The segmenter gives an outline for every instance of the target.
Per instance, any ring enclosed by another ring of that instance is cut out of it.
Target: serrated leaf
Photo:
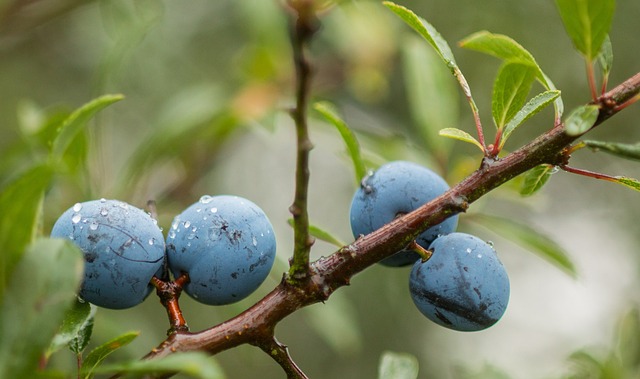
[[[587,146],[591,148],[603,151],[616,156],[628,159],[635,160],[640,160],[640,143],[632,144],[609,142],[590,140],[586,140],[582,142]]]
[[[97,369],[100,365],[110,354],[133,341],[141,333],[137,331],[132,331],[123,334],[95,348],[87,355],[82,364],[81,373],[83,378],[88,379],[92,378],[95,374]]]
[[[119,95],[104,95],[89,102],[77,109],[68,116],[61,125],[57,135],[53,142],[52,151],[52,157],[57,160],[62,158],[74,139],[82,130],[86,124],[97,112],[118,101],[122,100],[125,96]]]
[[[440,130],[438,135],[459,140],[470,143],[475,145],[483,151],[484,150],[481,144],[472,136],[468,133],[462,130],[455,128],[447,128]]]
[[[599,113],[599,107],[596,105],[583,105],[573,110],[569,115],[565,121],[565,134],[572,136],[576,136],[586,133],[595,123]]]
[[[47,165],[38,165],[26,171],[5,187],[0,194],[0,252],[0,292],[1,294],[8,280],[8,276],[14,266],[20,258],[26,246],[35,239],[41,226],[42,206],[45,191],[53,178],[53,170]]]
[[[334,236],[329,232],[314,225],[309,225],[309,231],[310,235],[319,240],[329,243],[338,247],[342,247],[346,245],[343,241]],[[290,226],[293,226],[294,221],[290,217],[287,221]]]
[[[528,101],[515,115],[507,124],[504,129],[499,146],[501,150],[512,132],[518,127],[530,118],[539,112],[560,96],[560,91],[556,90],[551,91],[546,91],[537,95]]]
[[[356,183],[360,183],[362,179],[367,173],[366,167],[363,161],[360,150],[360,146],[355,135],[343,119],[339,116],[337,111],[331,103],[325,102],[318,102],[314,104],[313,108],[319,113],[337,129],[343,140],[346,146],[353,165],[356,178]]]
[[[590,61],[596,58],[611,26],[612,21],[615,8],[615,0],[556,0],[556,4],[566,30],[577,50],[579,51]]]
[[[99,373],[115,373],[134,374],[138,376],[145,374],[159,375],[160,374],[178,373],[186,374],[192,377],[203,379],[224,379],[225,375],[222,369],[213,358],[202,352],[178,352],[160,359],[142,360],[138,360],[120,364],[106,365],[96,370]]]
[[[415,128],[426,145],[428,152],[435,157],[447,156],[453,144],[443,143],[442,139],[436,138],[439,130],[451,125],[458,124],[459,113],[457,89],[446,67],[440,64],[438,55],[418,37],[410,35],[402,45],[403,70],[404,86],[408,94],[407,99]]]
[[[636,179],[628,177],[622,176],[615,176],[612,181],[621,184],[637,191],[640,191],[640,182]]]
[[[526,101],[528,95],[536,76],[536,69],[529,65],[525,65],[514,62],[506,62],[500,68],[494,83],[492,99],[492,113],[495,124],[499,129],[503,128],[516,114],[522,108]]]
[[[531,196],[542,188],[546,183],[550,177],[555,171],[555,167],[551,165],[544,164],[535,167],[525,173],[524,179],[520,193],[523,196]]]
[[[466,48],[496,57],[507,62],[516,62],[534,67],[536,70],[536,76],[538,80],[547,90],[552,91],[557,90],[554,84],[551,80],[542,70],[531,53],[513,39],[505,35],[496,34],[486,31],[480,31],[467,37],[460,42],[460,46]],[[556,111],[556,118],[560,118],[564,111],[564,106],[561,98],[559,96],[554,103]]]
[[[29,246],[22,258],[16,266],[9,285],[4,291],[0,311],[0,378],[28,378],[37,369],[39,360],[46,351],[67,310],[73,303],[82,278],[84,261],[80,250],[69,241],[58,239],[39,239]]]
[[[69,345],[70,349],[76,354],[81,353],[88,343],[92,328],[94,315],[96,311],[96,307],[85,301],[77,299],[75,303],[66,313],[62,325],[53,340],[49,348],[48,355],[51,355],[62,347]]]
[[[607,35],[601,47],[600,51],[598,55],[598,61],[602,69],[603,77],[607,78],[612,68],[613,60],[613,56],[612,45],[609,36]]]
[[[419,366],[417,358],[410,354],[385,351],[381,357],[378,369],[378,379],[416,379],[418,376]]]
[[[484,227],[501,236],[518,244],[542,258],[546,260],[572,277],[575,278],[577,274],[575,266],[564,249],[552,239],[541,232],[528,225],[520,223],[510,219],[482,214],[474,215],[474,220]]]
[[[471,106],[474,113],[477,113],[477,107],[473,99],[470,88],[466,79],[459,68],[456,62],[453,54],[447,42],[433,26],[410,10],[404,7],[389,1],[386,1],[382,3],[386,6],[412,28],[428,41],[445,63],[460,85]]]

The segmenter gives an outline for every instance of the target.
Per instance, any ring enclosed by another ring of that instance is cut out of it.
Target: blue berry
[[[185,292],[198,301],[210,305],[220,305],[232,303],[243,299],[256,290],[267,277],[275,260],[276,250],[276,241],[272,226],[265,213],[253,202],[239,197],[222,195],[222,196],[204,196],[196,203],[190,206],[174,219],[167,237],[167,254],[169,267],[176,278],[186,272],[191,280],[184,288]]]
[[[79,294],[86,301],[105,308],[120,309],[132,307],[142,302],[154,288],[150,284],[150,279],[164,266],[165,246],[163,235],[155,220],[142,210],[120,201],[103,199],[76,204],[61,215],[54,225],[50,236],[69,239],[74,242],[83,252],[85,261],[84,279]]]
[[[394,161],[381,166],[375,173],[363,179],[362,185],[355,194],[352,200],[350,214],[351,229],[355,238],[371,233],[399,216],[410,212],[441,195],[449,189],[448,185],[439,175],[424,167],[414,163],[403,161]],[[426,249],[437,236],[454,232],[457,226],[458,217],[454,216],[428,229],[416,238],[417,243]],[[412,264],[421,257],[416,253],[411,251],[401,251],[379,262],[388,266],[406,266]]]
[[[410,274],[410,294],[417,308],[428,318],[438,324],[451,329],[461,331],[476,331],[485,329],[493,325],[503,316],[508,303],[510,291],[509,278],[493,247],[475,236],[463,233],[454,233],[437,238],[428,249],[433,252],[431,257],[425,261],[420,260],[415,263]]]

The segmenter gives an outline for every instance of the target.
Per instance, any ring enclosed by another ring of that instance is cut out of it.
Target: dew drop
[[[76,224],[79,223],[82,217],[81,214],[77,213],[73,215],[72,220],[71,218],[72,223]]]
[[[187,239],[190,240],[194,239],[195,237],[195,233],[191,233],[187,235]]]
[[[199,201],[204,204],[206,204],[210,203],[213,199],[214,198],[208,195],[205,195],[201,197]]]
[[[104,208],[102,210],[101,208],[100,214],[103,216],[107,216],[109,212],[108,213],[108,209]]]
[[[482,258],[482,254],[477,254],[477,258]]]
[[[185,228],[189,228],[191,226],[191,222],[187,220],[188,221],[185,221],[183,225],[184,225]]]
[[[471,248],[467,248],[466,251],[467,255],[468,254],[472,252]]]
[[[252,242],[253,246],[257,246],[258,241],[257,240],[255,237],[255,235],[252,239]]]
[[[191,231],[195,233],[198,229],[196,226],[193,226],[191,230]]]
[[[102,203],[106,203],[107,200],[105,198],[101,198],[100,201]]]
[[[211,213],[217,213],[218,209],[215,207],[213,207],[210,209]]]
[[[155,244],[155,240],[154,238],[150,238],[148,242],[149,245],[153,246]]]
[[[196,213],[199,213],[203,210],[201,208],[197,208],[196,211]]]
[[[174,230],[171,230],[170,232],[169,230],[168,237],[172,239],[176,237],[176,234]]]
[[[492,241],[487,241],[487,244],[493,248],[494,246],[494,242]]]
[[[73,207],[73,211],[76,212],[80,212],[80,211],[82,208],[82,204],[80,203],[76,203]]]
[[[90,225],[90,227],[89,225],[90,230],[94,231],[98,229],[99,224],[95,221],[93,221]]]
[[[177,230],[179,222],[177,220],[173,222],[171,227],[173,230]]]

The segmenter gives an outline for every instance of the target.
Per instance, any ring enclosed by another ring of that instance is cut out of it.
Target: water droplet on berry
[[[108,209],[104,208],[102,210],[101,208],[100,214],[103,216],[107,216],[109,212],[108,213]]]
[[[72,220],[71,218],[72,223],[76,224],[79,223],[82,217],[79,213],[77,213],[73,215]]]
[[[185,221],[183,225],[184,225],[185,228],[189,228],[191,226],[191,222],[187,220],[188,221]]]
[[[82,204],[80,203],[76,203],[73,207],[73,211],[76,212],[80,212],[80,211],[82,208]]]
[[[89,225],[90,230],[94,231],[98,229],[99,224],[95,221],[93,221],[90,225],[90,227]]]
[[[201,197],[199,201],[204,204],[206,204],[210,203],[213,199],[214,198],[208,195],[205,195]]]

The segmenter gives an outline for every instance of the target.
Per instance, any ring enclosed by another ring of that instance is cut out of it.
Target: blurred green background
[[[234,194],[247,197],[262,207],[272,220],[278,236],[278,260],[268,281],[248,299],[227,307],[208,307],[183,297],[184,314],[192,330],[200,330],[234,316],[278,284],[292,250],[292,229],[287,225],[294,181],[294,129],[286,110],[292,106],[293,78],[287,14],[280,0],[163,1],[143,0],[82,1],[66,0],[30,1],[0,1],[0,186],[43,155],[46,147],[37,143],[44,119],[77,107],[102,94],[121,93],[127,98],[100,113],[76,147],[86,152],[87,162],[72,162],[45,198],[45,235],[59,214],[75,203],[95,198],[116,198],[143,208],[148,198],[158,201],[159,223],[166,229],[175,215],[205,194]],[[408,269],[372,268],[354,278],[350,287],[339,290],[329,301],[298,312],[279,325],[276,336],[289,347],[295,361],[313,378],[375,378],[380,355],[386,350],[411,353],[420,360],[420,378],[559,378],[571,375],[570,353],[585,348],[602,358],[615,349],[619,318],[638,303],[639,194],[622,187],[558,172],[542,192],[522,200],[512,188],[502,188],[472,206],[470,213],[484,212],[517,220],[545,232],[567,250],[579,271],[576,280],[490,230],[462,218],[461,228],[493,242],[511,276],[512,290],[508,313],[496,326],[484,332],[464,334],[432,326],[414,307],[407,291]],[[418,37],[378,1],[345,1],[321,15],[322,27],[310,51],[315,68],[313,99],[332,101],[358,135],[371,169],[390,159],[412,159],[438,171],[453,185],[477,166],[480,158],[473,147],[440,139],[432,128],[457,127],[472,132],[474,120],[454,80]],[[498,61],[457,47],[456,42],[475,31],[486,30],[509,35],[529,50],[562,93],[567,110],[590,100],[583,61],[573,49],[551,0],[531,2],[452,0],[398,1],[432,23],[449,43],[473,91],[488,135],[492,137],[490,92]],[[310,204],[310,220],[348,243],[352,240],[348,219],[349,202],[357,185],[339,134],[311,111],[312,150]],[[140,357],[164,339],[167,326],[165,312],[153,295],[142,306],[126,311],[98,311],[94,338],[97,344],[128,330],[142,330],[142,335],[119,356]],[[613,86],[639,71],[638,28],[640,1],[619,1],[610,35],[614,50]],[[260,350],[246,346],[220,354],[217,358],[230,378],[282,378],[281,369]],[[640,141],[640,109],[635,105],[597,129],[589,138],[628,142]],[[637,164],[584,150],[574,155],[572,166],[640,178]],[[552,113],[547,109],[515,133],[505,148],[513,149],[552,126]],[[73,356],[57,354],[51,364],[72,369]],[[314,260],[336,248],[318,241],[312,252]]]

